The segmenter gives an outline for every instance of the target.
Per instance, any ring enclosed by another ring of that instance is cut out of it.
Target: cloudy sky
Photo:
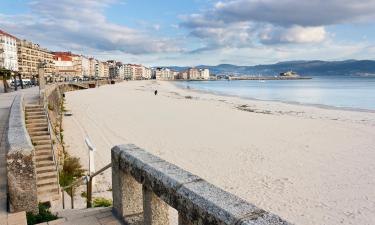
[[[0,28],[20,38],[30,40],[54,51],[69,51],[96,57],[102,60],[115,59],[132,63],[142,63],[148,65],[182,65],[191,66],[205,64],[213,65],[225,63],[248,65],[274,63],[279,61],[320,59],[325,60],[364,59],[375,59],[375,0],[193,0],[61,0],[57,1],[45,0],[0,0]]]

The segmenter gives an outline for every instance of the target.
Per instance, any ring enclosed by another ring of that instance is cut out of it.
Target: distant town
[[[35,79],[38,75],[38,68],[44,67],[44,75],[48,81],[76,81],[92,79],[113,79],[136,80],[146,80],[150,79],[163,80],[206,80],[210,79],[210,74],[209,69],[188,68],[186,71],[177,71],[162,67],[149,67],[139,64],[124,63],[119,61],[113,60],[101,61],[96,58],[70,52],[55,52],[42,47],[38,44],[27,40],[22,40],[4,31],[0,30],[0,69],[6,70],[15,75],[21,76],[22,79]]]

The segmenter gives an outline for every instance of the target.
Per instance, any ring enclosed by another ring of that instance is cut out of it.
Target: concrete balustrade
[[[168,225],[168,205],[176,209],[179,214],[179,225],[289,225],[291,224],[273,214],[259,208],[211,184],[197,176],[190,173],[143,150],[134,145],[123,145],[112,148],[112,176],[113,206],[115,214],[126,221],[127,217],[136,214],[143,213],[144,225]]]

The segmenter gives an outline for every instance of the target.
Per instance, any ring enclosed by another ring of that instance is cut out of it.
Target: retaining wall
[[[23,101],[23,95],[17,95],[15,98],[10,110],[7,138],[8,149],[7,158],[7,172],[8,180],[9,198],[10,212],[17,212],[24,211],[38,213],[37,187],[36,184],[36,171],[34,155],[34,146],[33,146],[25,125],[25,116]]]

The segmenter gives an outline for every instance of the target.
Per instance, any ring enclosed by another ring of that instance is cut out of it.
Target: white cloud
[[[295,43],[303,44],[306,43],[320,43],[327,39],[327,33],[324,27],[303,27],[295,25],[289,28],[273,28],[264,30],[259,34],[259,38],[262,43],[269,44]]]
[[[317,0],[228,0],[217,3],[215,6],[209,13],[209,14],[228,22],[249,21],[265,22],[282,26],[298,25],[303,26],[319,26],[350,22],[367,21],[375,18],[375,0]]]
[[[213,7],[199,14],[193,14],[181,18],[185,21],[181,25],[189,31],[191,35],[200,39],[205,43],[207,49],[211,49],[215,46],[218,48],[231,46],[238,48],[251,46],[255,43],[260,43],[265,45],[272,44],[317,44],[326,41],[328,37],[333,36],[326,31],[325,26],[335,24],[345,23],[364,22],[370,21],[375,18],[375,0],[363,0],[361,1],[353,0],[246,0],[226,0],[215,3]]]
[[[31,14],[10,16],[0,15],[0,26],[12,33],[38,42],[43,44],[61,49],[69,49],[77,51],[94,51],[98,50],[105,51],[114,51],[118,50],[124,52],[134,54],[181,51],[175,40],[171,40],[167,38],[158,38],[150,36],[146,32],[113,23],[107,20],[104,14],[104,9],[117,2],[114,0],[104,0],[100,1],[84,0],[62,0],[58,1],[38,0],[30,2]]]

